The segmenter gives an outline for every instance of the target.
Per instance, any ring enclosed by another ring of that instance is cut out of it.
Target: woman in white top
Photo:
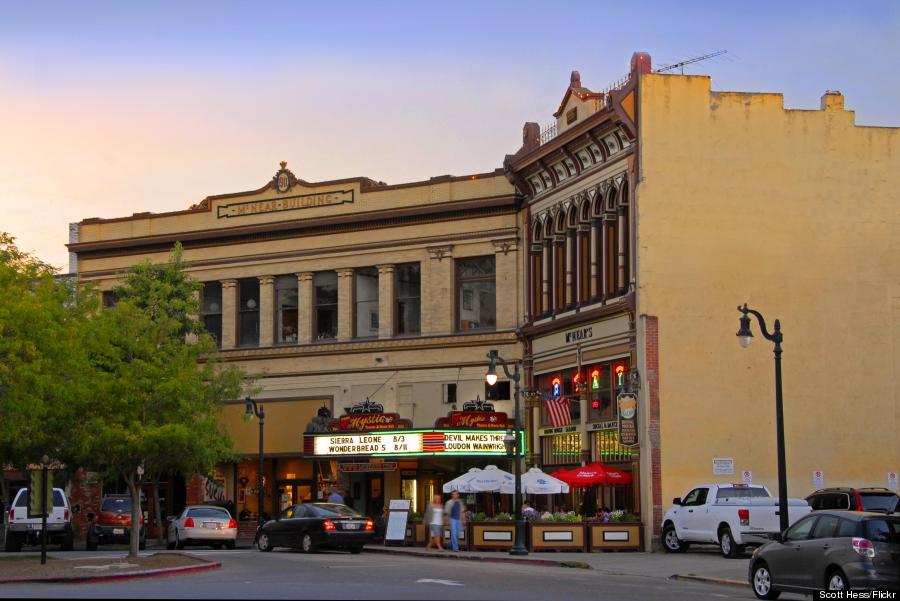
[[[426,548],[432,548],[433,544],[439,550],[443,550],[441,532],[443,525],[443,507],[440,495],[434,495],[433,501],[426,511],[423,522],[428,530],[429,539]]]

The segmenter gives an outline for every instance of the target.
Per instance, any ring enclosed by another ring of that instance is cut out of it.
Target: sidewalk
[[[682,554],[632,552],[582,553],[538,552],[522,557],[514,557],[505,552],[436,551],[417,547],[400,547],[377,545],[366,545],[365,552],[389,553],[414,557],[431,557],[445,559],[465,559],[479,561],[488,561],[591,569],[601,574],[642,576],[661,579],[678,578],[744,586],[750,586],[746,581],[749,557],[738,559],[724,559],[714,547],[707,550],[690,550]]]

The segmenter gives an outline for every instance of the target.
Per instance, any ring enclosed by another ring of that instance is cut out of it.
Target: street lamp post
[[[771,334],[767,329],[764,318],[759,312],[748,308],[746,303],[742,306],[737,306],[738,311],[742,313],[739,330],[736,334],[742,347],[747,349],[753,337],[750,327],[750,313],[756,317],[763,335],[766,339],[774,343],[776,413],[776,431],[778,483],[780,529],[782,533],[786,531],[789,525],[786,467],[784,432],[781,361],[783,336],[781,330],[780,320],[776,319],[774,323],[774,330]]]
[[[525,523],[523,518],[521,506],[522,502],[521,495],[521,468],[522,450],[521,445],[520,384],[521,376],[519,362],[515,363],[513,372],[511,373],[505,360],[499,354],[497,350],[490,350],[487,355],[490,361],[489,368],[485,378],[488,385],[492,386],[496,384],[498,377],[495,364],[500,363],[507,378],[513,381],[514,387],[514,430],[513,434],[514,456],[515,491],[514,495],[516,535],[514,544],[509,553],[513,555],[528,555],[524,542],[525,538]]]
[[[258,525],[261,526],[264,521],[263,517],[264,497],[263,481],[264,459],[264,424],[265,414],[263,404],[258,404],[255,400],[248,396],[246,399],[246,414],[252,418],[255,414],[259,423],[259,450],[258,448],[259,462],[257,480],[258,506]]]

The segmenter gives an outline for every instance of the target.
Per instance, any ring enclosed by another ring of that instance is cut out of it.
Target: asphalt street
[[[158,578],[78,584],[38,584],[0,585],[0,597],[87,598],[185,598],[248,599],[257,598],[302,599],[399,599],[426,599],[433,601],[448,599],[482,599],[519,601],[563,599],[599,601],[628,599],[641,600],[754,599],[749,588],[670,580],[663,574],[641,576],[600,574],[593,570],[528,566],[507,563],[450,561],[438,559],[404,557],[374,553],[358,555],[336,552],[325,552],[308,555],[286,549],[264,554],[254,550],[219,551],[197,548],[189,553],[222,562],[222,568],[213,571]],[[103,551],[95,553],[80,551],[55,555],[66,559],[121,556],[122,551]]]

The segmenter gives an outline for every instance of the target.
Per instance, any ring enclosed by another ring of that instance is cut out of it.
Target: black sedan
[[[878,590],[897,591],[900,584],[900,517],[871,512],[839,511],[816,511],[800,519],[775,540],[754,551],[749,567],[749,581],[759,599],[775,599],[784,591],[812,594],[817,590],[845,591],[854,590]]]
[[[288,507],[277,519],[266,522],[257,532],[256,543],[259,550],[267,552],[276,547],[289,547],[298,548],[305,552],[312,552],[319,548],[332,548],[345,549],[355,554],[362,551],[364,544],[373,542],[375,535],[374,520],[361,515],[353,509],[341,504],[325,503],[305,503]]]

